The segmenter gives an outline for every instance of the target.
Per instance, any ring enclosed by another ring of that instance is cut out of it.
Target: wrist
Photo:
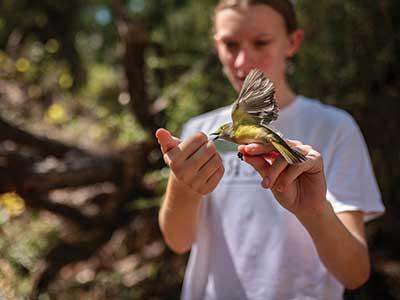
[[[177,196],[177,198],[181,198],[187,200],[193,199],[194,201],[198,201],[202,199],[203,195],[199,193],[192,189],[189,185],[182,181],[177,178],[173,172],[171,172],[170,175],[170,179],[169,184],[167,188],[167,193]]]
[[[318,226],[322,225],[330,220],[331,220],[333,219],[331,218],[336,216],[330,203],[330,202],[325,199],[321,204],[321,206],[317,209],[315,209],[310,212],[296,214],[297,219],[303,224],[306,228],[313,225]]]

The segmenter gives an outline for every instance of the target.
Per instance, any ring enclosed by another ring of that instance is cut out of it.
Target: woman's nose
[[[243,49],[241,49],[236,56],[234,64],[235,68],[248,68],[252,63],[252,56],[249,50]]]

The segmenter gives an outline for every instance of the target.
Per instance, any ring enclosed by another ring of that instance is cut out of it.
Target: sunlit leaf
[[[52,54],[56,53],[59,49],[60,45],[58,41],[55,39],[50,39],[46,42],[45,47],[46,51]]]
[[[22,214],[25,210],[25,204],[24,200],[15,193],[5,193],[0,196],[0,202],[1,206],[5,209],[10,216],[18,216]]]
[[[60,87],[64,89],[68,89],[72,87],[73,83],[73,79],[70,74],[66,73],[62,73],[60,77],[59,78],[58,83]]]
[[[60,123],[64,121],[68,118],[68,115],[64,106],[58,103],[53,103],[49,108],[47,111],[46,115],[50,122],[55,123]]]
[[[15,66],[18,72],[24,73],[28,71],[31,65],[29,60],[25,58],[20,58],[15,62]]]

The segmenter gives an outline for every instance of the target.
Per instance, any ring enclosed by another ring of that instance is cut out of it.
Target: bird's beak
[[[219,133],[214,132],[214,133],[209,134],[212,136],[216,136],[212,138],[213,141],[217,140],[219,137]]]

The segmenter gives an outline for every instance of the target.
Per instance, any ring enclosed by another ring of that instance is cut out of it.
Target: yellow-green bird
[[[219,127],[216,132],[210,134],[216,136],[214,140],[220,138],[238,144],[260,143],[261,144],[272,144],[277,151],[282,155],[289,164],[301,163],[307,159],[303,154],[292,148],[288,145],[281,135],[271,129],[268,125],[278,118],[278,111],[279,111],[275,97],[275,90],[271,81],[265,77],[261,71],[257,70],[252,70],[247,76],[237,99],[233,105],[232,110],[232,123],[226,123]]]

